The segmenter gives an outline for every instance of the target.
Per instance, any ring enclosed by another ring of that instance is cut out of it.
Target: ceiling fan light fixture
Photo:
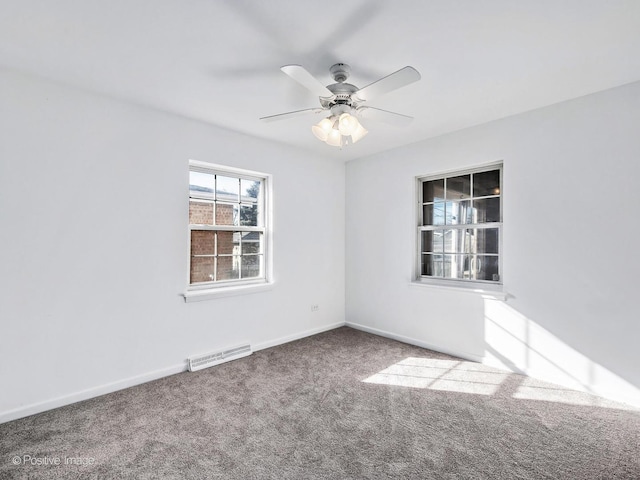
[[[354,132],[352,132],[351,137],[352,144],[357,142],[361,139],[368,134],[368,130],[366,130],[358,121],[358,125]]]
[[[322,141],[326,141],[328,136],[326,132],[318,125],[313,125],[312,127],[312,131],[313,133],[316,137],[317,138]]]
[[[360,123],[356,117],[347,113],[343,113],[338,116],[333,115],[323,119],[317,124],[312,126],[312,132],[317,138],[331,146],[341,147],[355,143],[365,136],[368,132]]]
[[[322,120],[317,124],[312,127],[312,132],[318,139],[322,141],[326,141],[328,136],[331,131],[333,127],[333,123],[330,118],[326,118]]]
[[[342,146],[342,136],[339,131],[340,130],[334,129],[332,129],[329,133],[326,142],[328,145],[340,147]]]
[[[351,135],[360,125],[357,118],[353,116],[348,113],[342,113],[339,118],[339,130],[342,135],[347,136]]]

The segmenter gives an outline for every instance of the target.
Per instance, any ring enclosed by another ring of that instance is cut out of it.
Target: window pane
[[[444,179],[438,179],[440,180],[435,180],[423,182],[423,196],[422,201],[423,203],[439,201],[444,199]]]
[[[246,203],[255,202],[257,203],[259,197],[260,189],[260,182],[251,180],[241,179],[241,201]]]
[[[447,199],[463,199],[470,198],[471,190],[471,175],[461,175],[463,176],[452,177],[447,179],[446,196]]]
[[[427,276],[443,277],[443,255],[423,254],[422,259],[421,274]]]
[[[215,183],[215,177],[213,174],[209,174],[193,171],[189,171],[189,187],[190,195],[200,197],[213,198]]]
[[[490,229],[477,229],[469,232],[473,232],[473,239],[474,239],[472,247],[474,248],[471,253],[498,253],[499,243],[499,230],[495,227]]]
[[[500,170],[493,170],[491,171],[474,174],[473,182],[474,180],[473,196],[476,197],[500,194]]]
[[[500,197],[494,197],[492,198],[487,198],[478,200],[474,200],[474,223],[500,222]]]
[[[216,198],[219,200],[233,202],[239,202],[239,196],[240,182],[238,178],[228,177],[217,175],[216,178]]]
[[[216,280],[231,280],[239,278],[240,266],[240,256],[230,256],[226,257],[217,257],[217,276]]]
[[[253,205],[240,205],[240,225],[245,226],[258,226],[258,208],[257,204]]]
[[[424,205],[423,208],[423,220],[422,225],[433,225],[433,214],[434,206],[432,205]]]
[[[240,232],[218,231],[217,234],[217,255],[236,255],[240,254]]]
[[[191,230],[191,255],[213,255],[215,252],[215,232],[211,231],[207,231]]]
[[[443,231],[444,235],[444,252],[449,253],[468,253],[469,239],[469,230],[465,229],[449,229]]]
[[[443,238],[443,248],[444,252],[455,252],[455,239],[453,235],[454,230],[442,230]]]
[[[472,267],[472,263],[473,257],[470,255],[464,255],[462,269],[462,277],[460,278],[468,280],[473,279]]]
[[[498,268],[499,260],[497,256],[478,255],[472,257],[472,271],[473,279],[481,280],[500,281]]]
[[[423,205],[423,225],[445,225],[445,205],[443,201],[438,203],[429,205]]]
[[[239,219],[238,210],[239,212],[239,207],[237,204],[221,203],[216,203],[216,225],[238,225]]]
[[[444,250],[444,235],[445,231],[441,230],[437,230],[439,231],[434,231],[433,240],[433,251],[436,253],[442,253]]]
[[[471,223],[472,218],[471,213],[471,200],[464,200],[466,201],[448,202],[446,204],[446,224],[451,225]]]
[[[251,278],[260,276],[261,264],[261,255],[252,255],[246,256],[242,255],[241,260],[242,264],[241,273],[242,278]]]
[[[444,269],[443,276],[446,278],[456,279],[460,279],[464,278],[465,272],[465,266],[468,270],[468,256],[464,255],[444,255]]]
[[[421,234],[421,252],[432,252],[433,250],[433,231],[422,231]]]
[[[443,252],[443,248],[444,244],[443,242],[444,232],[440,230],[433,231],[422,231],[422,244],[421,248],[422,252],[434,252],[439,253]]]
[[[475,229],[466,229],[465,234],[463,252],[468,254],[469,253],[476,253],[476,242],[477,240],[475,234]]]
[[[241,235],[242,240],[241,243],[242,255],[249,254],[255,254],[260,253],[261,249],[261,240],[262,234],[259,232],[243,232]]]
[[[193,283],[214,281],[214,271],[215,257],[191,257],[190,276],[190,282]]]
[[[189,205],[189,224],[209,225],[213,225],[213,208],[214,206],[212,202],[190,200]]]

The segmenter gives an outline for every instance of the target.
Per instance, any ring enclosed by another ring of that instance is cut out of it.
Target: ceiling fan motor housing
[[[351,67],[347,64],[341,63],[337,63],[330,67],[330,72],[333,78],[336,82],[341,83],[345,81],[349,76],[351,71]]]
[[[354,101],[352,95],[359,90],[356,86],[345,82],[349,76],[352,68],[347,64],[343,63],[337,63],[330,67],[330,72],[333,78],[337,83],[329,85],[326,88],[333,93],[333,97],[325,98],[320,98],[321,103],[324,108],[331,109],[334,114],[348,111],[357,106]]]

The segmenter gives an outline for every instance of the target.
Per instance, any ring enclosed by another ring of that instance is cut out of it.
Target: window
[[[191,161],[189,175],[189,221],[190,241],[189,284],[191,289],[201,289],[231,285],[255,283],[264,283],[267,279],[266,273],[267,203],[267,179],[266,175]]]
[[[501,284],[502,199],[502,164],[481,169],[469,170],[445,175],[418,178],[419,202],[420,207],[418,232],[418,279],[423,281],[465,285],[474,282],[493,284]]]

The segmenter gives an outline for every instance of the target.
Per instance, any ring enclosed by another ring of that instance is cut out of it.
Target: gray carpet
[[[345,327],[259,352],[248,357],[194,373],[184,373],[55,410],[0,425],[0,479],[104,478],[125,479],[165,478],[170,479],[388,479],[640,479],[640,412],[629,407],[494,369],[350,329]],[[32,465],[26,455],[41,462],[75,458],[90,465]],[[17,455],[20,465],[12,464]]]

